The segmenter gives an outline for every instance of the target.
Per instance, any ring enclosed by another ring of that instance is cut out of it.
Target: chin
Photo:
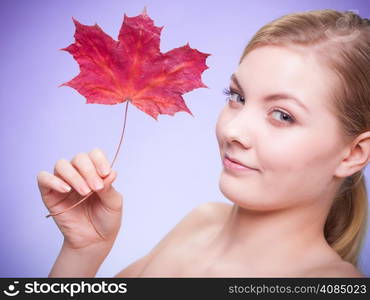
[[[262,190],[254,181],[249,183],[246,179],[245,182],[241,182],[239,178],[230,177],[230,175],[223,172],[222,171],[218,184],[220,191],[224,196],[226,198],[234,204],[242,208],[249,210],[264,212],[272,211],[282,209],[290,205],[287,203],[282,203],[282,201],[264,193],[267,192]]]
[[[226,198],[234,204],[246,209],[250,210],[265,211],[271,209],[271,205],[265,203],[261,203],[261,198],[255,196],[256,193],[251,190],[246,192],[245,185],[243,190],[240,185],[235,185],[235,180],[229,180],[221,175],[219,182],[219,187],[220,191],[224,196]]]

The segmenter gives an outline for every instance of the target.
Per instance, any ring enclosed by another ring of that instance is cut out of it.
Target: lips
[[[226,158],[235,163],[243,167],[255,170],[259,170],[258,169],[251,167],[242,163],[238,160],[229,156],[226,154],[225,153],[225,158]]]

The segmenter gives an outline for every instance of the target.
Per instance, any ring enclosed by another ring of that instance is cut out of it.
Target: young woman
[[[205,203],[194,209],[147,254],[118,273],[116,277],[364,277],[356,266],[366,228],[367,210],[367,194],[363,170],[369,161],[370,143],[370,22],[351,12],[340,13],[331,9],[286,15],[262,27],[251,40],[244,51],[238,67],[231,76],[230,87],[226,90],[227,102],[220,114],[216,126],[216,132],[223,168],[219,182],[220,190],[232,204],[212,202]],[[71,162],[64,159],[57,161],[53,175],[43,170],[38,175],[38,182],[42,198],[49,211],[60,211],[70,206],[92,190],[97,192],[80,205],[53,218],[64,236],[63,247],[50,273],[49,277],[93,277],[112,247],[121,224],[123,197],[112,185],[117,173],[109,168],[109,163],[100,148],[87,153],[78,153]],[[75,189],[67,201],[58,203],[65,195],[63,188],[66,184]]]

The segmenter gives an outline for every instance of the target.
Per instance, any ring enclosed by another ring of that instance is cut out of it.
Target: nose
[[[224,130],[224,134],[225,138],[228,143],[233,144],[231,143],[238,144],[244,148],[250,148],[252,144],[253,132],[255,132],[255,128],[256,124],[253,119],[252,112],[244,107],[244,109],[233,115],[225,124]]]

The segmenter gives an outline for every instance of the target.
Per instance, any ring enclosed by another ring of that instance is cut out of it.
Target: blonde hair
[[[268,45],[281,46],[302,46],[316,53],[318,59],[337,75],[340,83],[332,93],[333,97],[330,107],[335,113],[346,137],[353,138],[366,131],[370,130],[370,23],[368,19],[363,18],[351,11],[341,12],[329,9],[323,9],[285,15],[265,25],[254,35],[245,48],[239,63],[241,63],[244,57],[254,49]],[[366,232],[368,203],[367,190],[362,170],[344,179],[335,197],[324,227],[324,235],[330,246],[345,260],[355,265],[358,265],[358,258]]]

